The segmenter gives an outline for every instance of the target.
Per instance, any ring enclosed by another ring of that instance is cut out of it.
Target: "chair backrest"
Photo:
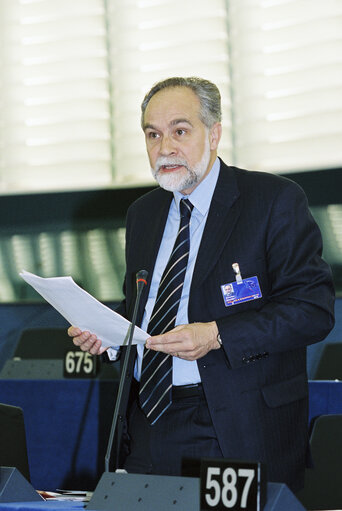
[[[30,481],[30,476],[27,449],[26,437],[23,410],[19,407],[0,403],[0,465],[4,467],[16,467],[27,480]]]
[[[336,415],[323,415],[315,419],[310,440],[312,454],[314,467],[306,471],[305,487],[297,496],[307,509],[313,510],[324,509],[341,509],[342,497],[342,414]]]
[[[22,331],[22,332],[15,351],[14,356],[23,359],[63,359],[66,351],[70,349],[71,343],[70,337],[68,337],[66,328],[30,328]]]
[[[325,344],[324,348],[320,357],[317,368],[314,375],[313,379],[318,380],[329,380],[342,379],[342,342],[330,343]]]

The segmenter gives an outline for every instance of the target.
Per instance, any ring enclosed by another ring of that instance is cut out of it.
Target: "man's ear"
[[[209,138],[210,144],[210,149],[212,150],[216,150],[220,141],[222,133],[222,127],[221,123],[218,122],[214,124],[210,130]]]

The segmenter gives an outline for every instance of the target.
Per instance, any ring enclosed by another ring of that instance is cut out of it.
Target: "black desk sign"
[[[265,474],[265,466],[258,462],[242,461],[223,459],[208,459],[201,459],[201,511],[262,511],[266,501],[266,490],[267,486]]]
[[[64,358],[64,378],[95,378],[98,372],[98,356],[94,356],[87,352],[84,352],[75,347],[75,349],[71,349],[66,352]]]

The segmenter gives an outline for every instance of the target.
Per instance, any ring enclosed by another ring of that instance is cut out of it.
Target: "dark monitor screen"
[[[16,467],[26,479],[30,482],[30,477],[27,450],[26,437],[23,410],[18,407],[0,403],[0,465],[8,467]]]

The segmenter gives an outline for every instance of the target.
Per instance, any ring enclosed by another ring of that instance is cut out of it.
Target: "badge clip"
[[[239,265],[238,263],[233,263],[232,265],[233,271],[234,271],[237,284],[242,284],[243,282],[240,270]]]

